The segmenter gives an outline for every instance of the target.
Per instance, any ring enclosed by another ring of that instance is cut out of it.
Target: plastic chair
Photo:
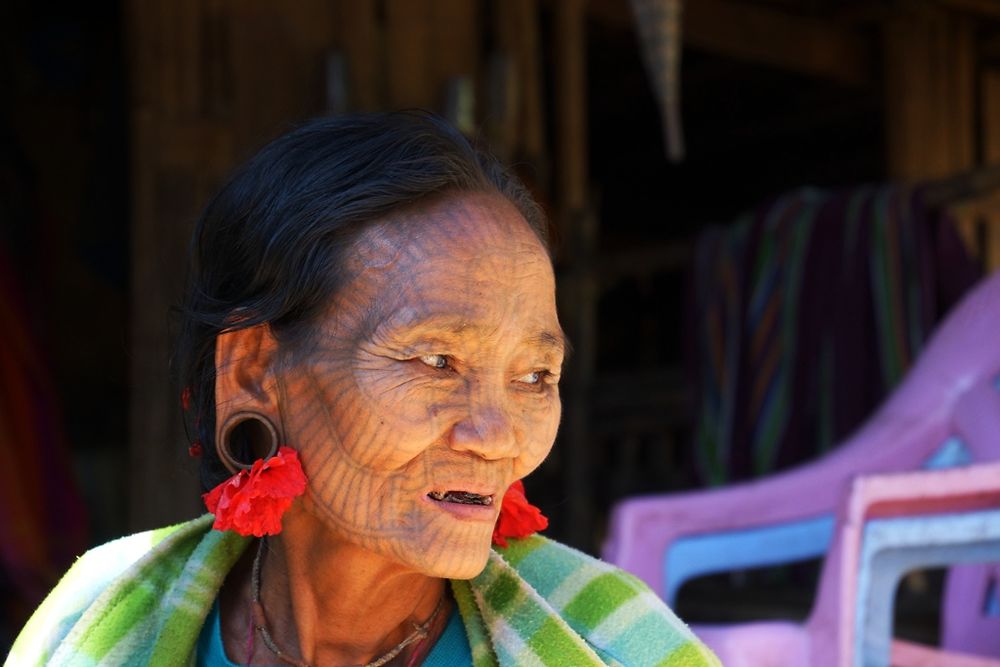
[[[726,667],[846,667],[850,665],[872,667],[999,667],[1000,660],[891,639],[892,604],[896,587],[903,573],[918,567],[946,565],[964,561],[1000,561],[1000,464],[993,463],[952,470],[876,475],[855,480],[838,513],[837,536],[824,564],[816,602],[808,620],[803,625],[789,622],[748,623],[728,626],[696,626],[692,629],[715,651]],[[997,655],[1000,617],[986,615],[979,603],[981,592],[971,602],[981,616],[980,625],[994,645],[984,649],[985,655]]]
[[[892,647],[892,666],[921,667],[996,667],[998,662],[994,659],[952,653],[944,654],[938,651],[910,642],[895,640]]]
[[[942,646],[959,647],[971,653],[982,655],[997,654],[1000,643],[1000,564],[988,567],[960,566],[950,569],[944,594],[946,600],[969,601],[969,605],[953,604],[942,620],[941,637]]]
[[[991,562],[1000,565],[1000,462],[944,471],[899,473],[856,478],[839,523],[837,543],[826,560],[816,605],[805,629],[811,634],[813,665],[827,655],[838,655],[838,665],[882,665],[903,664],[907,649],[892,646],[892,614],[895,591],[902,576],[912,570],[964,562]],[[982,604],[987,589],[966,600],[964,622],[976,621],[984,634],[979,637],[978,652],[1000,658],[1000,616],[991,616]],[[937,652],[940,664],[952,664],[962,656]],[[936,654],[924,648],[923,663]],[[909,644],[909,653],[914,654],[915,645]]]
[[[999,272],[982,282],[949,314],[903,382],[871,420],[838,449],[817,462],[765,479],[718,490],[630,499],[614,507],[604,557],[641,578],[671,603],[680,587],[688,579],[709,573],[793,562],[826,554],[834,536],[835,510],[855,475],[926,468],[939,468],[1000,459],[1000,345],[989,344],[1000,330],[1000,276]],[[791,655],[806,650],[795,624],[758,624],[741,638],[731,630],[725,637],[715,636],[719,642],[737,642],[746,650],[768,629],[772,636],[762,641],[761,661],[770,648],[781,643]],[[968,603],[957,596],[958,588],[948,585],[947,616]],[[956,633],[945,634],[947,648],[965,649]],[[769,662],[747,662],[756,666]]]

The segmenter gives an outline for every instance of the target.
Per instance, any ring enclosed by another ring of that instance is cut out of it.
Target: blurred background
[[[438,111],[514,167],[549,213],[555,236],[561,319],[576,349],[565,377],[563,426],[553,456],[527,481],[529,495],[551,519],[551,536],[598,554],[612,503],[627,495],[719,486],[766,475],[821,456],[863,422],[901,378],[944,313],[985,273],[1000,265],[1000,6],[996,0],[696,0],[361,0],[164,0],[30,3],[14,0],[0,8],[1,80],[7,102],[0,105],[0,448],[0,597],[4,602],[0,644],[4,647],[60,573],[85,548],[119,535],[192,517],[200,511],[197,476],[182,426],[179,390],[169,372],[172,335],[170,309],[180,294],[187,241],[197,213],[231,168],[302,118],[346,112],[419,107]],[[800,618],[809,612],[819,562],[692,582],[679,601],[681,615],[696,620],[727,620],[758,615]],[[935,575],[932,571],[902,592],[914,636],[932,634]]]

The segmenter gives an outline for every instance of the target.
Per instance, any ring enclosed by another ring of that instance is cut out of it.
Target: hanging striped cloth
[[[711,486],[762,475],[819,456],[865,419],[903,376],[921,350],[936,321],[980,275],[962,245],[952,222],[923,205],[919,189],[893,186],[868,186],[842,192],[806,188],[788,193],[744,216],[729,228],[708,230],[700,237],[692,270],[693,302],[689,335],[698,405],[694,432],[697,465],[702,479]]]

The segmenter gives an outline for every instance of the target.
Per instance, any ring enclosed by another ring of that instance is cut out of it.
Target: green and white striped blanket
[[[686,667],[718,666],[716,659],[645,585],[632,576],[553,541],[538,536],[511,541],[509,547],[493,551],[484,571],[473,580],[451,582],[470,643],[475,667],[529,665],[580,667],[599,665]],[[5,663],[9,666],[70,665],[77,667],[124,665],[194,665],[196,640],[225,577],[250,541],[236,534],[211,530],[211,514],[189,522],[116,540],[88,552],[78,560],[25,625]]]

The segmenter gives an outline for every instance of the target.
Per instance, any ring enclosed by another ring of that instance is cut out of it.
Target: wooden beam
[[[808,17],[801,17],[762,7],[725,0],[698,0],[685,4],[683,29],[685,44],[694,48],[804,74],[827,78],[853,85],[871,84],[873,68],[873,46],[860,32],[850,27]]]
[[[1000,18],[1000,4],[995,0],[940,0],[942,4],[951,9],[962,12],[988,18]]]
[[[686,46],[743,61],[773,66],[788,71],[835,80],[846,84],[863,86],[874,83],[875,45],[851,24],[795,15],[767,7],[729,0],[697,0],[685,4],[683,10],[683,39]],[[627,2],[620,0],[592,0],[589,11],[593,17],[604,22],[632,28],[634,20]]]

